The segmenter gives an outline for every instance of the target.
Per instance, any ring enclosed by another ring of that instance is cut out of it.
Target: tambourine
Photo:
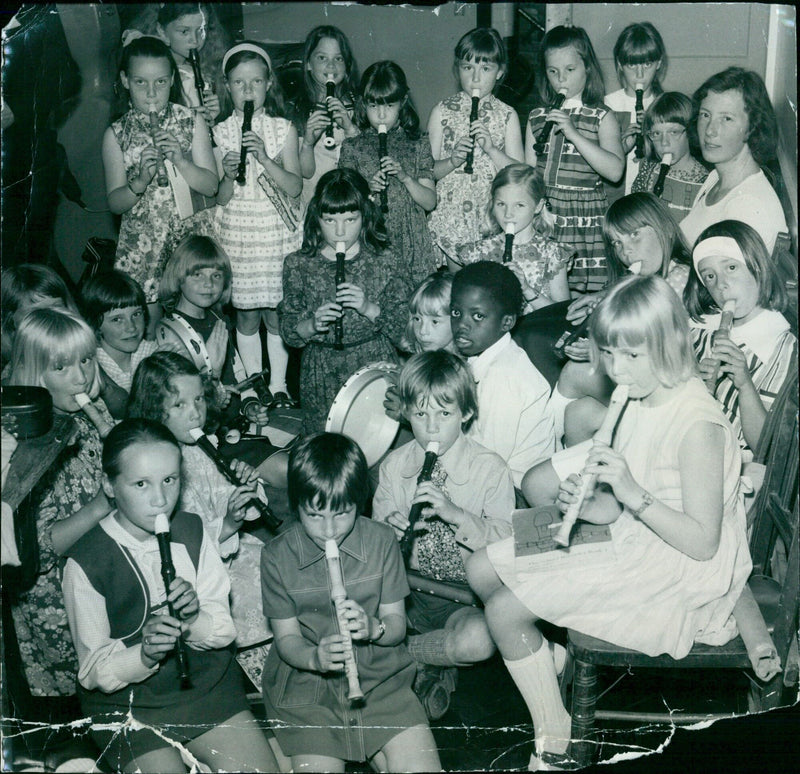
[[[386,414],[383,404],[387,388],[396,383],[400,367],[390,362],[376,362],[363,367],[350,376],[339,391],[331,406],[325,425],[325,431],[341,433],[352,439],[361,447],[369,466],[376,464],[390,448],[398,433],[399,423]]]

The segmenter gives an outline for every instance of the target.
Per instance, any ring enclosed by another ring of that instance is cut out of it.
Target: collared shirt
[[[467,358],[477,383],[478,417],[467,433],[471,438],[503,458],[511,470],[515,486],[519,487],[525,473],[538,462],[552,455],[555,450],[555,435],[553,415],[548,403],[550,392],[549,384],[529,359],[525,351],[507,333],[480,355]]]
[[[511,514],[515,505],[514,488],[510,470],[501,457],[482,446],[474,440],[462,434],[448,450],[437,459],[447,475],[445,485],[451,501],[466,512],[466,519],[454,534],[465,561],[470,553],[511,534]],[[406,516],[409,512],[424,458],[424,450],[415,439],[387,455],[380,468],[379,484],[373,500],[373,520],[385,522],[390,514],[396,511]]]
[[[62,583],[65,605],[80,666],[79,681],[85,688],[112,692],[146,679],[158,670],[158,664],[149,669],[141,662],[141,643],[130,645],[110,637],[110,627],[104,598],[92,585],[82,567],[71,557],[65,563]],[[195,589],[200,607],[198,617],[185,634],[186,643],[198,650],[221,648],[231,643],[236,635],[229,609],[228,598],[230,587],[227,574],[215,549],[205,535],[200,550],[199,565],[196,569],[184,544],[171,542],[173,561],[177,576],[186,580]],[[115,518],[115,510],[97,525],[123,548],[139,570],[139,576],[146,582],[152,607],[148,614],[164,606],[165,594],[158,543],[154,534],[140,541],[124,529]]]
[[[324,636],[339,633],[324,551],[307,536],[301,525],[297,524],[268,543],[262,553],[261,574],[264,615],[270,619],[298,619],[302,636],[317,645]],[[358,516],[352,530],[339,547],[342,572],[348,598],[358,602],[369,616],[379,617],[379,605],[402,601],[410,592],[398,544],[392,528]],[[349,706],[345,699],[346,681],[343,675],[323,674],[296,669],[281,660],[277,648],[272,647],[266,662],[262,683],[276,708],[333,699],[334,694],[325,687],[336,684],[342,705]],[[384,647],[362,641],[354,644],[360,682],[365,694],[409,665],[412,659],[403,645]]]

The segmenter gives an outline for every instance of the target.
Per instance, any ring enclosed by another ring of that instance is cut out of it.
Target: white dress
[[[695,423],[706,420],[724,428],[723,516],[718,551],[709,561],[696,561],[670,545],[625,509],[611,528],[615,557],[605,564],[571,563],[567,566],[517,574],[514,565],[513,537],[488,547],[488,557],[501,579],[532,612],[544,620],[653,656],[666,653],[677,659],[686,655],[695,641],[722,645],[737,634],[731,613],[752,568],[745,532],[745,511],[739,488],[741,461],[735,434],[701,380],[693,376],[666,404],[648,408],[636,400],[629,401],[618,428],[613,447],[624,455],[634,479],[662,503],[682,511],[678,450],[682,439]]]
[[[239,309],[275,308],[283,297],[282,282],[283,262],[286,255],[299,249],[302,241],[302,230],[290,231],[257,180],[264,169],[251,153],[247,157],[245,185],[234,182],[233,198],[225,205],[216,207],[215,225],[220,243],[230,258],[233,273],[232,288],[232,304]],[[267,155],[278,163],[290,125],[289,120],[268,116],[262,108],[253,116],[252,129],[263,139]],[[222,159],[230,151],[240,154],[242,118],[235,113],[212,129]]]
[[[628,96],[623,88],[605,96],[603,102],[614,111],[620,126],[620,133],[624,132],[630,124],[636,122],[635,96]],[[635,157],[635,145],[626,155],[626,167],[624,179],[625,186],[624,195],[631,193],[631,187],[639,172],[640,162]],[[652,93],[643,98],[643,106],[646,111],[656,97]]]

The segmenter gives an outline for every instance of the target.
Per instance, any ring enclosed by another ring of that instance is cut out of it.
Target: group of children
[[[123,770],[179,771],[193,756],[213,769],[343,771],[346,760],[370,760],[378,770],[431,771],[441,767],[428,719],[443,714],[456,670],[500,652],[531,713],[537,738],[532,767],[563,765],[571,726],[555,680],[561,647],[542,639],[539,618],[649,653],[684,656],[695,640],[722,644],[737,633],[731,617],[750,570],[739,478],[797,343],[784,317],[786,298],[763,241],[747,224],[728,220],[708,227],[690,247],[677,226],[705,173],[690,149],[691,100],[659,85],[667,59],[662,40],[649,22],[625,28],[613,52],[623,90],[607,97],[591,42],[580,27],[549,30],[542,44],[542,104],[530,114],[524,137],[516,113],[492,94],[509,69],[505,48],[495,29],[473,29],[455,47],[455,73],[461,91],[434,107],[424,137],[402,68],[377,61],[360,78],[347,38],[333,26],[315,28],[305,42],[302,91],[287,114],[270,55],[257,43],[237,43],[222,57],[219,98],[201,89],[188,62],[203,43],[204,12],[196,4],[163,4],[154,36],[127,39],[119,72],[131,108],[105,132],[103,151],[110,208],[122,217],[115,269],[87,280],[75,305],[61,279],[42,267],[20,266],[3,272],[3,347],[6,383],[46,387],[56,410],[74,418],[74,452],[36,488],[41,573],[12,608],[26,674],[34,694],[78,693],[86,714],[122,725],[92,731],[111,765]],[[618,551],[610,563],[533,572],[516,568],[510,515],[516,506],[555,503],[565,513],[576,500],[581,475],[597,475],[599,486],[580,518],[609,526]],[[329,408],[347,377],[371,362],[406,359],[385,410],[409,425],[412,438],[382,459],[374,493],[363,452],[352,439],[323,431]],[[231,423],[237,414],[264,425],[272,408],[295,405],[286,388],[287,346],[302,348],[300,400],[304,414],[302,438],[283,451],[261,440],[255,457],[231,462],[234,484],[198,444],[198,435]],[[561,304],[566,325],[590,316],[588,338],[571,345],[554,390],[511,333],[520,315]],[[287,490],[292,523],[267,545],[243,530],[261,481]],[[260,684],[274,739],[268,742],[249,710],[233,652],[271,637]],[[483,609],[409,590],[399,542],[411,538],[407,569],[478,593]],[[626,385],[629,397],[612,445],[592,443],[615,385]],[[260,321],[266,323],[271,393],[248,398],[241,383],[262,371]],[[175,578],[162,578],[164,540],[155,536],[158,515],[169,518]],[[650,194],[658,159],[672,154],[670,200]],[[626,195],[608,207],[602,179],[619,180],[626,170]],[[635,112],[635,90],[643,90],[646,112],[621,130],[617,114]],[[714,336],[724,303],[735,300],[731,333]],[[781,667],[771,654],[753,664],[762,679]],[[428,481],[420,476],[431,441],[439,448]],[[332,572],[331,542],[337,545],[345,599]],[[365,700],[351,704],[353,661]],[[648,156],[638,164],[631,158],[642,132]],[[229,303],[236,311],[235,329],[222,310]]]

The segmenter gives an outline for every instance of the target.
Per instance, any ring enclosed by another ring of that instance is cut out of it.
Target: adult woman
[[[693,244],[699,235],[707,226],[725,219],[740,220],[754,227],[764,241],[769,251],[773,250],[778,233],[788,231],[783,209],[776,193],[763,170],[766,164],[774,159],[777,142],[777,127],[775,115],[762,80],[756,73],[736,67],[731,67],[707,79],[693,95],[697,132],[703,158],[714,167],[700,190],[692,208],[680,224],[689,244]]]

